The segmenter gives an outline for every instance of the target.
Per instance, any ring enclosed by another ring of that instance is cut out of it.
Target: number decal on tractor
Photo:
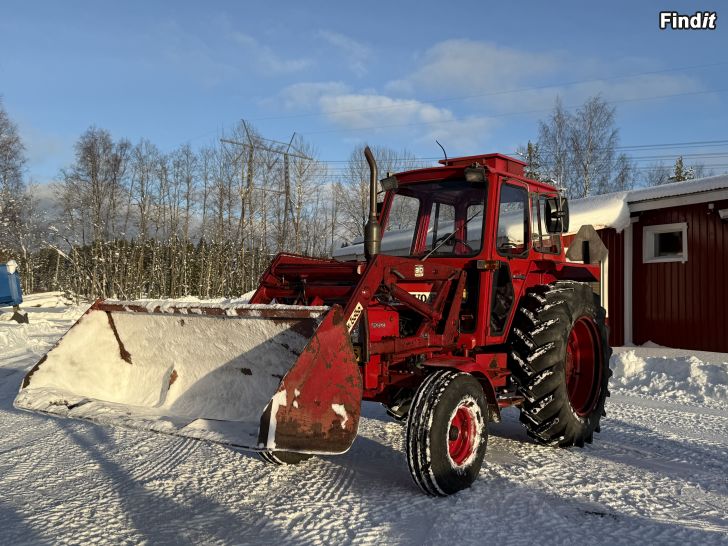
[[[351,331],[359,318],[363,310],[363,305],[358,301],[351,315],[347,321],[346,325],[349,332]]]
[[[423,302],[430,302],[432,293],[430,292],[409,292],[410,294],[418,299]]]

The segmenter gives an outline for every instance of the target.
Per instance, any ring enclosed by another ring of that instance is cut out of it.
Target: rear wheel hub
[[[580,416],[584,417],[593,410],[599,397],[599,388],[601,382],[600,373],[601,344],[596,327],[590,319],[583,317],[575,322],[568,337],[565,368],[568,397],[573,410]]]

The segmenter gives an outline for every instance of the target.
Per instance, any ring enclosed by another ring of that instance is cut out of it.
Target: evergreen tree
[[[693,168],[685,168],[682,156],[679,156],[676,160],[673,171],[673,175],[668,179],[672,182],[680,182],[693,179],[695,178],[695,174]]]
[[[521,147],[516,153],[526,162],[525,173],[526,177],[536,180],[544,180],[542,173],[542,168],[543,168],[540,148],[538,144],[529,140],[525,148]]]

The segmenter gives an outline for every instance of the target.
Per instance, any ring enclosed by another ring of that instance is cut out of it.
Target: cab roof
[[[527,163],[519,159],[498,153],[484,154],[458,157],[439,160],[440,167],[430,167],[401,172],[395,175],[399,183],[406,184],[439,180],[456,179],[462,179],[464,175],[464,168],[476,165],[485,166],[488,171],[518,179],[524,181],[545,191],[557,191],[552,185],[534,180],[529,179],[525,177],[525,168]]]

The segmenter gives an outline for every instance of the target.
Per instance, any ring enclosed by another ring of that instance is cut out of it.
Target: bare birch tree
[[[545,164],[546,177],[554,180],[558,186],[565,188],[571,177],[571,140],[570,136],[573,116],[564,109],[561,99],[557,96],[553,112],[548,119],[539,123],[539,133],[538,146]]]
[[[23,178],[23,170],[26,162],[25,149],[15,124],[8,116],[1,101],[0,104],[0,262],[13,257],[23,249],[18,234],[22,227],[24,199],[26,190]]]
[[[359,238],[363,237],[363,229],[368,217],[369,203],[369,169],[363,153],[365,146],[361,145],[352,151],[341,180],[335,187],[337,205],[340,215],[340,223],[343,237],[350,242]],[[398,152],[389,148],[378,146],[371,146],[372,152],[376,158],[381,178],[387,174],[417,168],[423,166],[422,162],[417,160],[414,155],[405,150]]]

